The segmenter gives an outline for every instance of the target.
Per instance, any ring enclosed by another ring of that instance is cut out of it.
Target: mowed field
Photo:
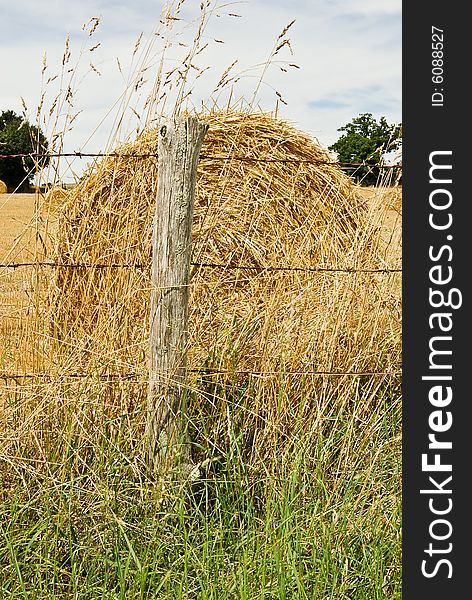
[[[0,334],[2,371],[16,371],[19,366],[20,340],[25,329],[30,307],[32,301],[29,292],[31,288],[31,269],[12,269],[1,266],[0,271]],[[1,194],[0,199],[0,265],[21,262],[31,261],[34,247],[34,235],[29,225],[33,219],[35,208],[35,194]]]
[[[6,268],[2,265],[15,263],[30,262],[34,260],[35,250],[34,217],[35,213],[35,194],[1,194],[0,199],[0,262],[1,266],[0,291],[1,317],[19,315],[18,309],[24,306],[27,298],[28,279],[30,275],[30,271],[23,268],[14,269]]]
[[[28,353],[23,345],[31,333],[31,319],[35,303],[34,289],[35,285],[34,270],[32,266],[19,266],[24,263],[31,263],[45,258],[39,237],[36,234],[36,207],[39,199],[36,194],[0,194],[0,327],[1,357],[1,371],[28,370]],[[16,268],[4,267],[11,264],[20,265]]]
[[[1,229],[0,244],[0,253],[3,263],[6,256],[16,246],[17,250],[13,251],[16,258],[18,250],[22,254],[25,259],[31,256],[31,245],[27,243],[33,240],[24,237],[29,225],[33,219],[35,210],[35,202],[36,194],[0,194],[0,225]]]

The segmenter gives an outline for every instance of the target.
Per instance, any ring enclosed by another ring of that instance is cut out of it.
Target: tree
[[[364,113],[355,118],[349,123],[337,130],[344,133],[336,143],[328,148],[336,153],[339,161],[345,163],[363,163],[369,165],[375,165],[381,162],[385,154],[397,150],[401,145],[402,128],[401,124],[389,125],[384,116],[377,122],[371,113]],[[359,167],[353,172],[351,168],[345,170],[354,176],[357,181],[365,185],[371,185],[376,183],[380,172],[379,168],[365,167]]]
[[[49,160],[47,155],[48,146],[46,138],[40,129],[31,124],[11,110],[0,113],[0,155],[19,154],[47,154],[40,158],[30,157],[0,158],[0,179],[4,181],[9,189],[20,191],[28,189],[29,185],[35,174],[48,164]]]

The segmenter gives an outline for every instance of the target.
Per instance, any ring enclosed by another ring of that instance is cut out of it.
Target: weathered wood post
[[[200,150],[208,125],[201,123],[196,117],[188,116],[168,120],[160,127],[158,139],[158,185],[152,239],[153,248],[151,277],[152,283],[150,317],[150,351],[147,422],[148,448],[151,467],[156,473],[178,461],[185,472],[191,465],[183,408],[187,345],[188,341],[188,308],[192,221],[197,167]]]

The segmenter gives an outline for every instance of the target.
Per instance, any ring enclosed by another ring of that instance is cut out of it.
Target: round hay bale
[[[284,121],[263,113],[215,112],[199,116],[210,125],[201,151],[194,214],[190,314],[190,366],[198,369],[208,365],[222,369],[272,370],[281,367],[298,369],[336,363],[340,351],[334,344],[343,334],[338,314],[326,319],[327,302],[340,295],[339,282],[321,273],[302,270],[352,265],[359,237],[357,226],[364,212],[364,202],[348,178],[313,139]],[[157,181],[157,158],[139,156],[157,152],[157,129],[117,148],[117,155],[96,162],[81,182],[62,199],[56,260],[61,263],[98,265],[94,268],[57,269],[50,297],[54,337],[61,338],[69,354],[68,363],[82,369],[101,368],[108,371],[147,372],[150,242]],[[329,346],[324,336],[329,328],[337,332]],[[135,267],[106,267],[106,265],[135,265]]]
[[[0,181],[0,194],[6,194],[8,191],[8,189],[5,183],[1,180]]]

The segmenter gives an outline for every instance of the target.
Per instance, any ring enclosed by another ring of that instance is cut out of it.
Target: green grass
[[[368,600],[401,598],[400,403],[398,386],[375,388],[375,398],[366,399],[366,387],[357,386],[355,396],[338,407],[334,418],[327,409],[316,425],[301,418],[293,424],[293,441],[288,448],[285,436],[274,437],[274,455],[281,457],[275,468],[249,457],[246,446],[250,428],[242,416],[252,403],[250,387],[238,400],[239,409],[234,407],[225,446],[201,445],[197,453],[212,460],[204,478],[192,487],[167,486],[164,496],[157,485],[145,477],[139,445],[129,443],[129,420],[117,417],[114,427],[103,418],[103,435],[87,441],[76,426],[63,427],[63,436],[45,436],[44,448],[48,454],[41,468],[8,471],[5,463],[0,470],[3,491],[0,506],[0,597],[42,599],[305,599]],[[352,409],[368,401],[367,410]],[[24,448],[25,465],[30,451]],[[327,407],[334,398],[323,400]]]

